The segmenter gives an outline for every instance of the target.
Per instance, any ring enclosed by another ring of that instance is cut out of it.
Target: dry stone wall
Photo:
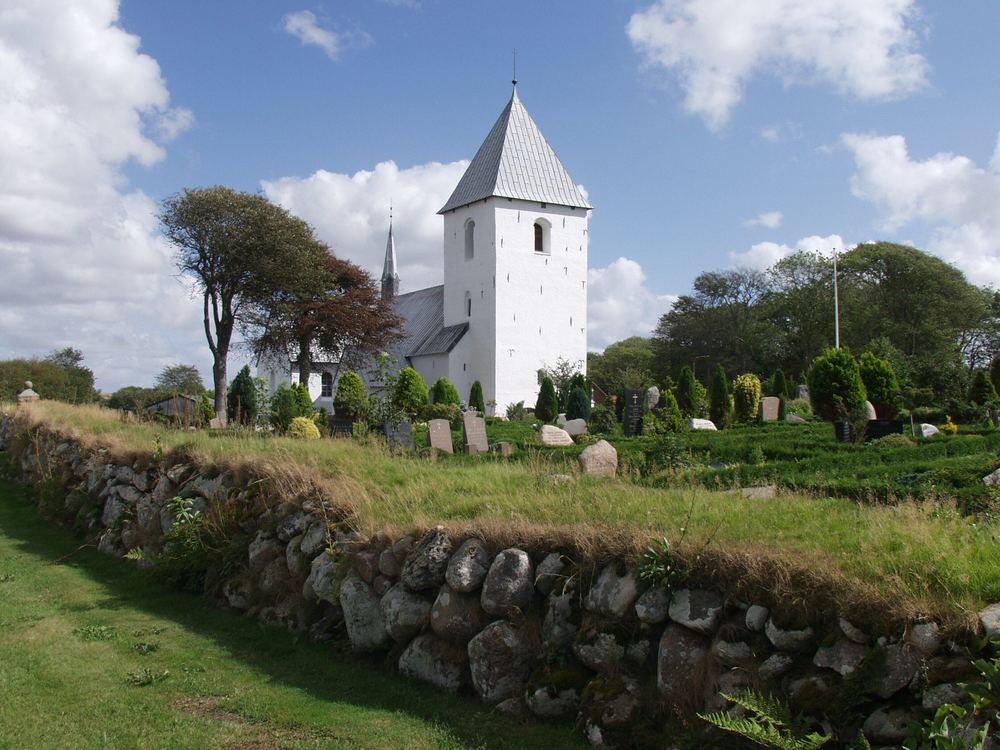
[[[38,484],[40,511],[92,540],[107,555],[131,558],[190,584],[190,569],[178,574],[175,550],[181,526],[200,516],[226,528],[229,546],[219,560],[209,560],[195,583],[219,604],[320,641],[346,637],[356,650],[383,654],[400,672],[446,690],[469,690],[500,710],[525,717],[576,722],[594,747],[647,747],[671,718],[731,707],[722,694],[750,687],[779,692],[797,708],[850,738],[862,724],[872,744],[898,744],[918,706],[927,709],[965,697],[959,682],[975,677],[967,648],[945,639],[934,622],[914,622],[897,635],[874,638],[844,618],[832,623],[788,623],[759,604],[731,600],[721,591],[688,587],[671,591],[639,584],[636,569],[620,561],[590,571],[557,550],[491,548],[484,539],[456,539],[443,527],[396,539],[381,535],[366,540],[340,528],[340,520],[319,496],[274,497],[266,479],[182,462],[169,465],[148,456],[128,464],[44,430],[12,436],[9,421],[0,424],[0,448],[8,444],[23,480]],[[983,624],[1000,634],[1000,610],[984,612]]]

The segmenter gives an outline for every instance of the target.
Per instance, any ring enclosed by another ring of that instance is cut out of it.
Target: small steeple
[[[392,208],[390,205],[390,218],[388,235],[383,270],[381,278],[381,295],[383,299],[390,300],[398,295],[400,280],[397,271],[397,264],[394,240],[392,220]]]

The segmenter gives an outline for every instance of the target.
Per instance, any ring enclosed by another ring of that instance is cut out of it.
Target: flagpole
[[[838,280],[837,271],[837,248],[833,247],[833,278],[834,300],[835,328],[835,348],[839,350],[840,346],[839,308]]]

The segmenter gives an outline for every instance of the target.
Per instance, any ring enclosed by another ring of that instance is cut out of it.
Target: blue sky
[[[268,195],[310,221],[334,250],[375,271],[382,253],[388,200],[393,200],[404,291],[440,280],[440,207],[509,97],[513,48],[517,48],[519,95],[575,179],[585,187],[592,202],[590,340],[592,348],[648,330],[700,271],[747,264],[763,267],[798,247],[825,248],[876,239],[910,241],[960,266],[975,283],[1000,285],[1000,104],[995,36],[1000,24],[1000,5],[992,0],[951,3],[910,0],[696,0],[468,3],[423,0],[259,3],[80,0],[69,15],[57,0],[13,0],[0,19],[0,191],[0,328],[0,356],[41,354],[60,345],[81,347],[104,389],[149,382],[164,364],[189,361],[210,372],[196,303],[170,271],[170,250],[157,233],[156,204],[183,187],[223,184]]]

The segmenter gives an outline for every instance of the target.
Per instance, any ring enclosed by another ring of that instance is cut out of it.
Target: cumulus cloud
[[[588,349],[598,351],[616,341],[636,335],[649,336],[663,313],[667,312],[677,299],[675,295],[655,293],[648,288],[646,274],[639,263],[629,258],[620,257],[605,267],[588,269]]]
[[[825,255],[829,255],[835,250],[842,252],[847,249],[841,236],[836,234],[825,236],[810,236],[799,239],[794,245],[771,242],[763,242],[755,244],[748,250],[740,252],[730,252],[729,256],[733,266],[738,267],[765,270],[769,268],[778,261],[796,252],[815,252]]]
[[[382,269],[388,225],[390,205],[394,206],[394,234],[403,293],[441,283],[443,274],[442,257],[443,221],[436,213],[447,200],[468,165],[467,160],[444,164],[435,162],[401,169],[392,161],[378,163],[372,170],[364,170],[349,174],[320,170],[305,178],[291,176],[261,183],[265,196],[312,224],[319,238],[329,245],[336,254],[360,265],[378,278]]]
[[[283,20],[283,27],[285,31],[299,40],[303,46],[316,46],[323,50],[331,60],[338,60],[342,51],[347,48],[369,46],[373,40],[369,34],[360,29],[356,29],[349,31],[340,31],[324,27],[313,12],[306,10],[301,10],[286,15]]]
[[[139,39],[118,26],[117,4],[111,0],[88,0],[75,3],[71,14],[59,0],[8,0],[0,17],[0,118],[0,253],[0,358],[40,354],[68,345],[82,349],[102,388],[149,383],[161,366],[177,361],[178,354],[205,368],[207,348],[200,342],[199,305],[189,302],[188,292],[173,275],[170,250],[158,232],[157,205],[139,190],[129,190],[121,169],[129,161],[149,166],[165,157],[163,145],[193,123],[191,112],[173,107],[156,60],[139,52]]]
[[[751,227],[759,226],[772,229],[778,228],[781,224],[783,219],[783,215],[781,211],[771,211],[769,212],[761,212],[755,218],[744,221],[744,226]]]
[[[959,267],[976,283],[1000,286],[1000,141],[988,165],[981,168],[969,157],[947,153],[938,153],[924,160],[913,159],[909,154],[905,138],[900,135],[845,134],[841,141],[854,156],[856,171],[851,180],[851,188],[854,195],[870,202],[881,212],[881,229],[891,233],[915,223],[929,227],[931,234],[927,249]]]
[[[712,130],[722,127],[743,97],[745,85],[756,73],[775,74],[787,84],[816,80],[830,84],[841,93],[865,99],[884,99],[906,95],[926,85],[927,62],[918,51],[918,8],[913,0],[758,0],[659,0],[632,15],[626,31],[647,65],[676,74],[684,94],[685,110],[702,117]]]

